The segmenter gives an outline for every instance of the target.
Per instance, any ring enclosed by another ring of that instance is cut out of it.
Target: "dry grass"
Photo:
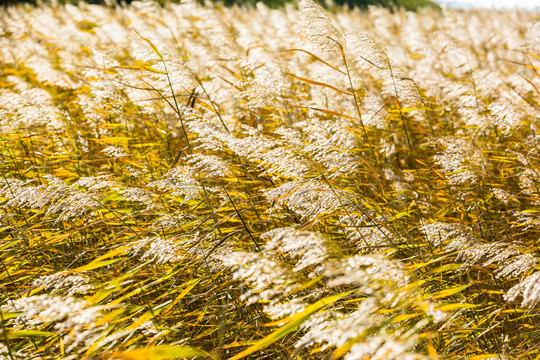
[[[329,14],[308,0],[285,10],[207,7],[189,3],[161,8],[149,1],[122,8],[88,5],[57,7],[10,7],[0,11],[0,229],[2,298],[0,359],[153,359],[203,357],[219,359],[530,359],[539,357],[540,245],[540,176],[539,109],[540,25],[537,13],[495,11],[394,13],[378,8]]]

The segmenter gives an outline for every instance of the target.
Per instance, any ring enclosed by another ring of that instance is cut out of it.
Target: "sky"
[[[445,4],[456,7],[468,7],[491,8],[512,8],[516,7],[528,9],[533,9],[537,8],[540,9],[540,0],[435,0],[441,4]]]

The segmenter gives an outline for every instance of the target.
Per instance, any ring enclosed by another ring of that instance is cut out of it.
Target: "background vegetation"
[[[331,8],[335,6],[342,6],[346,5],[350,7],[357,7],[365,9],[369,6],[382,6],[393,9],[402,8],[408,10],[416,10],[425,7],[433,7],[438,8],[437,4],[429,0],[336,0],[331,5],[326,5]],[[46,4],[50,0],[2,0],[2,5],[10,5],[24,3],[35,5],[42,3]],[[251,0],[222,0],[221,3],[227,6],[238,5],[243,5],[254,6],[259,1]],[[133,0],[85,0],[86,3],[93,4],[129,4]],[[265,0],[261,2],[268,6],[273,8],[280,7],[294,2],[288,0]],[[56,3],[63,4],[78,4],[81,0],[56,0]],[[162,5],[169,3],[179,3],[182,1],[176,0],[153,0]],[[218,4],[221,1],[216,1]]]
[[[310,0],[282,9],[202,6],[195,2],[162,6],[150,1],[125,6],[16,6],[0,10],[0,359],[165,359],[169,358],[260,359],[533,359],[539,357],[540,249],[540,179],[539,102],[540,28],[538,14],[521,12],[390,11],[379,6],[366,11],[337,9],[331,16]]]

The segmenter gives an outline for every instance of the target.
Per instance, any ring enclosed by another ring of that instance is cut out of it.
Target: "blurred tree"
[[[402,8],[406,10],[416,10],[420,8],[429,6],[436,7],[436,4],[429,0],[334,0],[337,5],[347,5],[351,7],[357,6],[361,8],[366,8],[371,5],[378,5],[391,8]]]
[[[366,8],[371,5],[378,5],[390,8],[402,8],[406,10],[416,10],[419,8],[428,6],[437,7],[437,5],[431,0],[332,0],[337,6],[344,5],[352,7]],[[0,0],[0,5],[5,5],[25,3],[35,5],[39,3],[58,2],[56,3],[64,4],[68,3],[75,4],[81,1],[92,4],[102,4],[106,3],[113,4],[128,4],[135,0]],[[282,6],[287,3],[294,1],[295,0],[211,0],[217,2],[222,2],[224,5],[229,6],[236,4],[241,4],[254,5],[260,1],[273,8]],[[177,3],[182,1],[180,0],[154,0],[163,5],[169,2]],[[205,0],[198,0],[202,2]]]

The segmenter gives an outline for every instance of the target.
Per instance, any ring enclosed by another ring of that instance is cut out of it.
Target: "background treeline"
[[[402,8],[408,10],[416,10],[423,7],[430,6],[435,7],[437,6],[432,0],[333,0],[332,3],[338,6],[346,5],[352,7],[366,8],[371,5],[378,5],[394,9]],[[227,6],[238,4],[249,5],[254,5],[260,1],[271,7],[279,7],[291,1],[292,0],[212,0],[210,1],[221,3]],[[25,3],[35,5],[42,3],[50,3],[50,0],[0,0],[0,4],[5,5],[18,4]],[[94,4],[116,4],[123,5],[131,3],[134,0],[83,0],[87,3]],[[77,4],[82,0],[55,0],[56,3],[65,4]],[[154,0],[163,5],[169,2],[178,3],[182,0]]]

